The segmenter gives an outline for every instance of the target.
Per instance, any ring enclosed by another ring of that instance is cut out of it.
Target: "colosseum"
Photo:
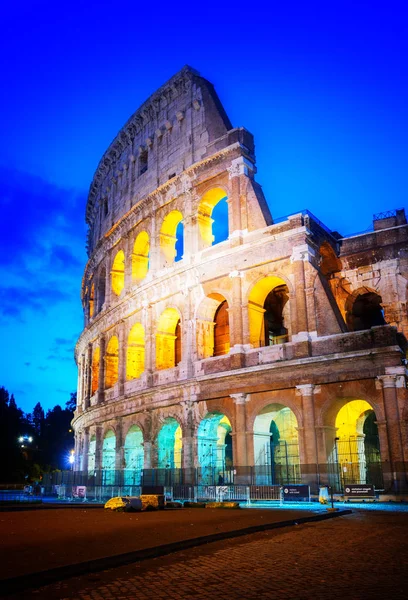
[[[81,285],[85,324],[74,353],[79,368],[77,406],[73,422],[76,437],[75,468],[90,483],[108,486],[174,485],[274,486],[282,484],[307,484],[315,494],[319,485],[330,485],[339,493],[349,484],[370,484],[380,493],[402,493],[407,490],[408,406],[406,361],[408,265],[408,226],[403,208],[374,216],[372,231],[346,237],[328,228],[307,210],[274,220],[256,177],[254,138],[244,127],[233,128],[212,84],[190,67],[185,67],[152,95],[125,124],[102,157],[91,184],[86,210],[88,260]]]

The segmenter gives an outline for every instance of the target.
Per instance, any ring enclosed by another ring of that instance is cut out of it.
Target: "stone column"
[[[153,218],[151,220],[150,234],[149,265],[149,272],[153,273],[160,269],[160,233],[157,227],[156,220],[157,219]]]
[[[119,324],[118,338],[119,344],[119,355],[118,374],[119,392],[119,396],[124,396],[124,387],[126,380],[126,369],[127,347],[127,337],[126,324],[124,320],[121,320]]]
[[[304,261],[307,260],[309,248],[307,244],[295,246],[292,251],[291,261],[293,265],[293,271],[295,279],[294,288],[295,286],[296,308],[296,320],[295,329],[293,330],[292,341],[301,341],[308,340],[308,330],[307,307],[305,285],[305,278]]]
[[[98,405],[104,401],[105,389],[105,357],[106,343],[105,334],[102,333],[99,338],[100,358],[99,364],[98,385]]]
[[[144,469],[151,469],[152,467],[152,443],[150,440],[146,440],[143,444],[144,448]]]
[[[237,474],[235,478],[236,483],[247,483],[249,476],[249,470],[245,469],[248,465],[248,451],[247,444],[246,421],[246,404],[249,400],[248,394],[244,393],[229,394],[235,403],[235,430],[233,433],[235,440],[234,456],[233,457],[234,467],[237,467]]]
[[[230,196],[228,200],[229,234],[232,245],[235,243],[240,243],[242,235],[242,231],[248,228],[246,198],[241,196],[246,187],[246,177],[253,173],[254,165],[242,156],[233,160],[230,167],[228,168],[230,183]]]
[[[130,233],[125,237],[124,244],[125,262],[124,285],[124,290],[125,294],[129,293],[132,287],[132,250],[133,250],[131,241],[130,237]]]
[[[89,428],[84,428],[83,433],[82,459],[81,463],[80,470],[86,474],[87,474],[88,470],[88,464],[89,442]]]
[[[102,462],[103,440],[102,436],[103,432],[103,427],[98,424],[95,428],[95,436],[96,440],[95,449],[95,471],[100,472],[102,468]]]
[[[144,328],[145,336],[145,368],[142,377],[146,388],[152,385],[152,375],[155,364],[155,336],[153,332],[152,313],[152,307],[146,300],[143,304],[141,321]]]
[[[83,404],[85,411],[90,405],[90,401],[92,382],[92,344],[88,343],[87,350],[85,358],[85,366],[83,378],[83,383],[84,397]]]
[[[123,430],[123,426],[122,419],[118,418],[116,421],[115,431],[116,431],[115,461],[115,469],[117,473],[116,481],[119,481],[119,473],[123,470],[125,465],[124,462],[124,449]]]
[[[384,409],[386,424],[390,462],[390,471],[392,483],[392,491],[397,492],[407,491],[407,483],[405,474],[402,441],[401,424],[399,412],[397,393],[397,386],[400,382],[401,378],[395,375],[383,375],[377,377],[377,386],[382,389]]]
[[[314,395],[320,392],[320,386],[316,386],[312,384],[296,385],[296,394],[301,396],[302,402],[303,430],[303,464],[301,465],[303,481],[311,486],[313,492],[317,492],[317,486],[319,482],[319,470],[317,448],[317,441],[315,423]]]
[[[75,436],[74,441],[75,439],[74,450],[74,465],[73,470],[76,471],[80,471],[81,456],[83,443],[82,437],[82,433],[81,431],[77,432],[79,433],[75,432]]]
[[[242,273],[238,271],[234,271],[229,274],[229,276],[232,280],[232,305],[228,308],[230,331],[230,342],[231,368],[240,368],[244,366],[245,360],[243,342],[242,291],[241,283]]]
[[[111,261],[111,253],[109,251],[106,258],[106,268],[105,291],[105,298],[103,307],[101,307],[101,310],[108,308],[110,306],[111,302],[112,291],[111,286],[111,270],[112,266]]]

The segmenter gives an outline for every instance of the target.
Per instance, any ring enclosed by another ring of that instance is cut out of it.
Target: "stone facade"
[[[403,210],[375,219],[374,231],[346,238],[330,230],[308,212],[297,213],[274,223],[256,176],[253,136],[243,128],[233,128],[211,84],[187,66],[158,91],[132,116],[104,154],[91,185],[87,208],[89,258],[81,289],[86,324],[75,349],[78,368],[78,403],[73,422],[76,438],[76,469],[88,472],[101,470],[182,469],[186,480],[199,470],[202,477],[252,483],[310,482],[313,486],[338,478],[338,482],[374,482],[379,489],[402,491],[406,485],[408,403],[406,384],[405,351],[407,334],[408,228]],[[216,207],[227,198],[228,238],[213,245]],[[179,250],[181,228],[183,232],[183,254]]]

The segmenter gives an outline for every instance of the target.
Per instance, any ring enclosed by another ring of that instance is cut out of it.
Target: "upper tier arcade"
[[[254,158],[253,137],[244,130],[234,130],[214,89],[213,85],[191,68],[186,66],[153,94],[132,116],[117,135],[101,159],[90,187],[86,211],[86,220],[89,227],[88,240],[88,254],[92,253],[100,238],[105,235],[118,220],[143,198],[192,165],[238,141],[243,144],[249,157]]]

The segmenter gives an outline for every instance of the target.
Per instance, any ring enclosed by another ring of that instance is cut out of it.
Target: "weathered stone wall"
[[[131,425],[137,425],[143,435],[145,469],[158,465],[158,436],[167,419],[174,419],[181,429],[183,468],[199,467],[198,429],[208,414],[224,414],[232,428],[234,466],[254,465],[254,420],[269,406],[287,407],[294,413],[298,426],[299,454],[306,475],[316,474],[316,465],[327,461],[336,436],[336,416],[344,405],[357,399],[366,401],[375,412],[381,445],[381,460],[391,465],[394,479],[386,483],[402,490],[408,414],[403,334],[408,335],[407,300],[408,270],[407,244],[408,228],[400,213],[395,224],[346,239],[328,230],[310,214],[298,213],[274,225],[261,189],[254,177],[256,172],[252,134],[241,128],[232,129],[211,85],[187,68],[150,98],[127,123],[102,160],[91,186],[87,215],[91,233],[90,257],[84,273],[82,295],[86,325],[75,348],[78,367],[78,406],[73,420],[82,469],[86,471],[91,438],[96,440],[95,465],[101,467],[103,439],[112,430],[116,440],[116,469],[124,466],[124,441]],[[288,298],[282,313],[285,333],[268,345],[262,337],[265,297],[277,286],[286,286]],[[384,324],[350,332],[349,314],[356,299],[369,291],[381,297]],[[215,310],[222,300],[228,304],[230,350],[222,356],[213,356]],[[212,209],[223,196],[227,197],[229,237],[225,241],[211,246]],[[180,219],[184,227],[184,250],[182,259],[174,263],[175,228]],[[137,176],[136,148],[149,152],[148,169]],[[128,371],[129,347],[143,367]],[[142,232],[149,249],[135,251],[135,241]],[[175,338],[181,346],[181,361],[173,361]],[[128,336],[136,324],[140,333],[136,343]],[[135,265],[145,265],[142,276],[135,278]],[[107,215],[103,216],[105,194],[108,198]],[[179,320],[181,335],[177,339],[175,322]],[[118,253],[123,252],[122,266],[118,262]]]

